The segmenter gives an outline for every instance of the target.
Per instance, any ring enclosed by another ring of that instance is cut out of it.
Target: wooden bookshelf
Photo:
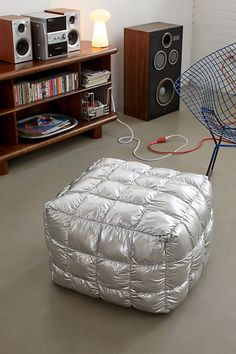
[[[117,113],[110,110],[109,114],[89,121],[83,120],[82,107],[82,101],[84,93],[111,86],[111,81],[91,87],[86,89],[81,86],[81,71],[86,68],[97,70],[107,69],[111,71],[111,55],[117,52],[117,48],[113,47],[99,48],[93,48],[90,42],[86,41],[82,41],[80,51],[71,53],[66,57],[58,59],[43,61],[36,60],[18,64],[11,64],[0,61],[0,175],[8,174],[8,160],[15,158],[30,152],[86,132],[90,132],[91,138],[98,138],[102,137],[102,125],[109,123],[117,118]],[[14,99],[13,86],[16,81],[28,79],[33,80],[38,77],[62,72],[65,71],[78,72],[79,76],[79,88],[75,90],[26,104],[22,105],[14,106]],[[17,126],[19,120],[41,113],[59,113],[68,115],[78,120],[78,125],[72,129],[47,138],[39,139],[28,139],[22,138],[18,135]]]

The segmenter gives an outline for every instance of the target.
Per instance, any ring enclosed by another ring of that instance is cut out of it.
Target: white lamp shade
[[[103,9],[98,9],[93,11],[90,14],[90,19],[95,22],[94,23],[93,35],[92,42],[92,46],[95,47],[105,47],[109,45],[106,27],[106,23],[110,18],[110,13],[107,11]]]
[[[90,19],[95,22],[106,22],[110,19],[111,15],[110,14],[107,10],[103,9],[97,9],[93,10],[90,14]]]

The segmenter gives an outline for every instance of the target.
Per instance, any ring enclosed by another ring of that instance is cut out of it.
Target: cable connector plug
[[[157,144],[166,142],[167,138],[166,136],[160,136],[160,137],[153,141],[149,143],[149,146]]]

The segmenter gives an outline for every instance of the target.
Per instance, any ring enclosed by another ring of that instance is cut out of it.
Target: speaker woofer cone
[[[162,44],[164,48],[169,48],[171,46],[172,42],[172,35],[168,32],[166,32],[162,37]]]
[[[161,105],[161,106],[165,106],[169,104],[172,100],[174,95],[174,82],[169,78],[164,78],[159,84],[156,90],[156,99],[157,103]]]
[[[17,42],[16,47],[16,51],[19,56],[23,56],[27,54],[29,50],[29,44],[27,40],[25,39],[21,39]]]
[[[171,65],[175,65],[177,63],[179,55],[178,51],[175,49],[174,49],[170,51],[169,56],[169,62]]]
[[[70,31],[68,35],[68,39],[69,45],[73,46],[74,45],[77,43],[79,36],[77,31],[75,30],[71,30],[73,31]]]
[[[161,70],[165,67],[167,60],[167,56],[165,52],[163,51],[159,51],[155,54],[154,61],[154,66],[156,70]]]

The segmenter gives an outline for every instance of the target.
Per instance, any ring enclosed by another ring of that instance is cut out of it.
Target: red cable
[[[197,146],[194,148],[188,150],[178,151],[158,151],[151,148],[152,145],[156,145],[157,144],[166,142],[166,140],[167,140],[165,136],[162,136],[156,140],[152,142],[147,145],[148,150],[154,153],[159,154],[164,154],[162,155],[169,154],[177,155],[180,154],[184,154],[192,152],[198,149],[202,146],[205,141],[209,141],[214,140],[214,139],[210,137],[201,139]],[[225,139],[222,139],[222,142],[233,143]]]

